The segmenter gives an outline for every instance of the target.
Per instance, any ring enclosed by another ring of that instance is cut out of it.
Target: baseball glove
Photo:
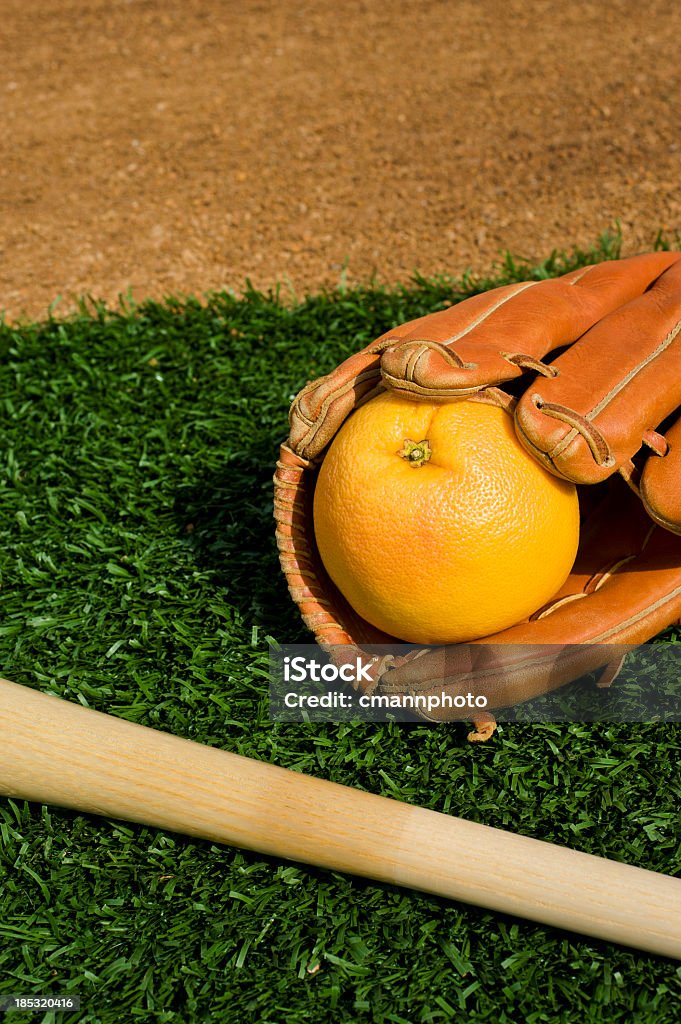
[[[617,674],[624,647],[645,642],[681,617],[681,418],[675,418],[681,401],[681,253],[661,252],[593,265],[557,278],[503,286],[395,328],[321,378],[305,386],[291,405],[289,441],[282,446],[275,476],[275,520],[280,560],[292,597],[318,643],[340,661],[370,645],[396,642],[359,617],[329,580],[316,549],[311,512],[316,470],[340,425],[353,410],[387,388],[416,401],[449,402],[464,398],[501,404],[514,417],[518,439],[549,471],[579,485],[582,522],[579,553],[569,579],[551,601],[522,623],[470,644],[446,646],[375,664],[372,687],[386,693],[460,692],[462,678],[487,697],[489,709],[507,707],[554,689],[586,673],[605,666],[598,685],[609,685]],[[471,717],[476,727],[469,739],[487,739],[495,727],[492,715],[448,710],[430,719]]]

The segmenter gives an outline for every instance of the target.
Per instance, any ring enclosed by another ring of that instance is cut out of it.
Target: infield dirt
[[[0,305],[10,317],[42,317],[57,295],[64,313],[83,292],[111,302],[130,289],[136,299],[227,288],[242,292],[247,277],[261,290],[280,282],[297,296],[337,282],[407,281],[415,269],[426,275],[489,269],[504,249],[529,260],[544,259],[552,250],[589,245],[620,220],[626,254],[651,248],[659,229],[674,234],[681,225],[681,157],[678,40],[681,36],[681,5],[614,0],[607,5],[582,0],[566,5],[536,0],[425,0],[420,4],[354,0],[343,2],[161,0],[4,0],[1,86],[4,142],[0,173],[2,211]]]

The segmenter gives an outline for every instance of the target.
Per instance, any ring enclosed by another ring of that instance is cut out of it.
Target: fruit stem
[[[428,462],[432,453],[431,445],[427,439],[416,442],[405,438],[403,448],[396,453],[406,460],[414,468],[419,468]]]

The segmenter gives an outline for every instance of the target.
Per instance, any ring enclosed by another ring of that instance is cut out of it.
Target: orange
[[[386,392],[357,409],[340,428],[320,467],[314,497],[314,530],[325,570],[357,613],[378,628],[401,640],[428,644],[467,641],[492,634],[521,621],[548,601],[567,579],[577,551],[579,528],[578,500],[575,486],[551,475],[526,452],[516,437],[512,417],[500,407],[467,400],[443,404],[418,403]]]

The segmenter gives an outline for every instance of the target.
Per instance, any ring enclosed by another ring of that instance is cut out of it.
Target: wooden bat
[[[147,728],[0,679],[0,794],[132,821],[432,893],[671,957],[681,959],[681,880],[318,779]]]

